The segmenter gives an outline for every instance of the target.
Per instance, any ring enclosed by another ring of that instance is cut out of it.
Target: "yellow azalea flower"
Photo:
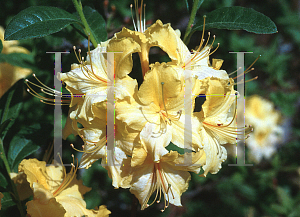
[[[140,132],[148,122],[155,124],[154,130],[155,136],[161,138],[161,144],[168,145],[171,141],[176,145],[184,149],[184,138],[190,146],[191,147],[200,144],[200,138],[198,134],[200,123],[197,118],[192,116],[192,130],[187,133],[191,136],[184,137],[185,125],[185,115],[189,115],[184,113],[184,83],[183,78],[178,74],[174,68],[164,63],[161,64],[157,63],[151,66],[151,70],[144,76],[144,81],[138,91],[136,87],[131,87],[137,92],[131,96],[132,100],[130,101],[123,100],[116,103],[116,119],[117,119],[125,123],[131,128]],[[196,96],[202,91],[200,87],[200,81],[194,79],[192,95]]]
[[[169,63],[170,64],[174,65],[177,70],[182,69],[186,71],[187,69],[190,73],[190,76],[195,77],[195,76],[200,80],[204,79],[208,77],[215,77],[226,80],[230,78],[225,70],[220,70],[221,66],[222,66],[223,60],[219,59],[213,59],[211,65],[209,60],[209,56],[217,50],[211,51],[212,45],[208,46],[207,43],[203,46],[203,34],[202,37],[201,42],[197,50],[193,50],[190,52],[189,50],[181,39],[179,34],[175,34],[175,30],[173,34],[176,39],[176,44],[177,50],[176,50],[178,54],[176,59]],[[208,38],[207,42],[210,40]]]
[[[0,209],[1,211],[2,203],[1,205],[1,200],[4,196],[0,191]]]
[[[109,44],[108,49],[110,51],[115,51],[119,47],[120,41],[125,40],[131,39],[139,45],[139,47],[134,49],[130,50],[130,53],[138,52],[140,57],[143,75],[149,70],[149,51],[151,47],[156,46],[160,47],[163,50],[169,55],[171,59],[177,59],[178,55],[176,49],[176,38],[174,34],[174,30],[171,28],[170,24],[163,25],[161,21],[157,20],[155,24],[152,25],[146,29],[145,23],[141,22],[135,32],[126,28],[125,27],[112,38]],[[124,51],[124,55],[128,54]],[[126,74],[127,74],[131,71],[127,71]],[[119,63],[122,64],[122,62]]]
[[[245,116],[246,122],[252,125],[254,130],[253,134],[246,140],[246,144],[250,151],[249,156],[254,162],[260,162],[263,157],[269,159],[273,155],[276,150],[276,145],[282,141],[283,133],[283,128],[279,124],[281,120],[281,116],[279,112],[275,110],[273,103],[259,96],[255,95],[246,99]]]
[[[93,119],[94,115],[93,106],[98,103],[105,101],[107,97],[107,90],[109,86],[113,85],[113,81],[109,81],[107,74],[107,63],[103,53],[101,52],[105,52],[108,41],[98,45],[98,47],[92,51],[89,52],[87,56],[86,61],[79,64],[73,64],[71,67],[71,71],[67,73],[60,73],[59,76],[62,82],[66,84],[66,89],[72,94],[70,108],[80,104],[80,108],[76,108],[77,112],[77,117],[84,119],[89,122]],[[82,61],[79,54],[78,61]],[[77,97],[73,97],[74,94]]]
[[[115,98],[123,99],[133,94],[127,91],[128,87],[136,84],[136,81],[127,76],[122,79],[118,79],[118,75],[115,81],[110,81],[108,80],[107,69],[107,59],[106,48],[109,41],[106,41],[93,50],[88,53],[86,62],[79,64],[72,64],[70,73],[61,73],[59,77],[66,85],[67,90],[71,93],[71,99],[70,108],[66,124],[63,130],[63,138],[66,139],[71,133],[80,135],[78,132],[77,122],[82,123],[86,129],[91,122],[96,116],[102,120],[106,120],[106,112],[103,112],[103,106],[106,106],[108,88],[113,86],[115,82]],[[122,67],[124,71],[128,64],[131,72],[132,60],[130,55],[129,60],[126,55],[118,61],[123,62]],[[121,46],[123,43],[120,43],[121,49],[125,48],[127,46]],[[114,61],[120,56],[115,56]],[[123,40],[124,42],[129,40]]]
[[[154,24],[147,28],[142,21],[134,31],[124,28],[120,32],[115,34],[114,38],[112,38],[108,46],[108,51],[115,51],[121,40],[132,39],[140,45],[140,49],[138,51],[140,57],[143,74],[144,76],[149,69],[149,51],[152,46],[157,46],[167,53],[172,61],[172,65],[185,70],[191,70],[191,76],[197,76],[199,80],[212,76],[224,79],[229,79],[225,70],[219,70],[222,64],[222,60],[213,60],[213,65],[211,66],[209,62],[209,57],[211,46],[207,46],[201,50],[200,49],[192,53],[188,49],[180,38],[180,34],[173,29],[170,24],[164,24],[158,19]],[[137,52],[135,45],[131,52],[132,53]],[[129,74],[128,70],[126,70],[126,74]],[[124,64],[121,61],[120,64]],[[124,72],[119,74],[125,74]]]
[[[7,63],[0,63],[0,99],[4,93],[17,81],[22,78],[24,78],[33,72],[29,69],[13,66]],[[14,41],[4,41],[4,31],[3,27],[0,26],[0,40],[2,41],[3,47],[2,54],[19,53],[23,53],[28,54],[29,52],[28,50],[22,47],[18,46],[18,41],[12,40]]]
[[[227,153],[225,148],[220,145],[229,143],[232,144],[236,143],[237,133],[242,133],[241,129],[237,129],[234,119],[235,117],[234,111],[233,115],[230,111],[235,104],[236,96],[237,92],[233,88],[233,80],[224,80],[217,78],[206,78],[208,88],[205,96],[206,100],[202,106],[201,112],[196,112],[195,114],[199,119],[202,123],[202,127],[199,133],[201,138],[201,144],[203,145],[204,151],[206,155],[206,163],[203,167],[204,173],[204,177],[209,172],[213,174],[217,173],[221,167],[221,163],[227,159]]]
[[[156,125],[148,122],[140,133],[141,143],[134,146],[131,163],[132,169],[131,167],[130,177],[132,178],[130,190],[138,199],[141,205],[142,210],[146,208],[157,200],[158,203],[163,199],[165,204],[162,211],[167,208],[169,203],[173,204],[177,206],[181,206],[181,202],[180,198],[181,194],[187,190],[190,177],[189,170],[199,174],[201,164],[202,166],[205,162],[205,155],[203,150],[193,154],[192,159],[192,164],[187,167],[184,163],[184,155],[180,155],[175,151],[168,152],[164,147],[165,145],[161,144],[161,139],[153,136],[153,129]],[[153,202],[149,204],[149,200],[154,191],[156,196]]]
[[[76,170],[73,165],[70,173],[66,174],[64,167],[60,165],[58,166],[51,165],[46,167],[46,162],[40,161],[36,159],[24,159],[19,166],[19,172],[26,174],[27,180],[34,193],[34,199],[26,203],[27,209],[27,213],[32,217],[72,217],[76,216],[80,217],[84,215],[91,216],[107,216],[111,213],[106,208],[102,206],[97,210],[87,210],[85,201],[83,199],[82,195],[89,191],[90,189],[82,184],[82,181],[76,179]]]

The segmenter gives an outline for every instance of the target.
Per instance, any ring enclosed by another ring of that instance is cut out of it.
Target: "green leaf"
[[[9,54],[0,54],[0,63],[2,62],[6,62],[12,65],[18,66],[24,68],[30,68],[34,67],[33,65],[34,61],[34,57],[32,55],[21,53],[11,53]]]
[[[3,210],[9,207],[16,205],[16,204],[13,199],[11,194],[7,192],[3,192],[4,197],[1,200],[2,209],[1,207],[2,211]]]
[[[2,52],[3,46],[2,40],[0,40],[0,54]]]
[[[244,30],[258,34],[271,34],[277,32],[277,28],[274,22],[268,17],[261,13],[254,10],[254,9],[235,6],[233,7],[225,7],[219,8],[211,12],[206,15],[205,29],[217,28],[217,29],[240,30]],[[196,31],[202,31],[203,27],[203,17],[201,17],[192,28],[192,33]]]
[[[181,148],[175,145],[171,142],[170,143],[166,148],[169,152],[172,151],[176,151],[180,154],[184,154],[186,152],[191,152],[191,150],[185,148]]]
[[[0,102],[0,121],[1,127],[7,120],[11,120],[4,128],[0,134],[0,138],[4,138],[5,135],[7,131],[12,125],[13,124],[15,119],[17,118],[22,107],[23,101],[23,83],[24,83],[23,79],[21,80],[20,80],[15,84],[1,97]]]
[[[6,188],[6,187],[8,184],[5,176],[2,171],[6,171],[5,170],[3,167],[3,170],[2,170],[1,169],[0,176],[0,187]],[[1,166],[0,167],[2,169]]]
[[[107,40],[106,24],[104,18],[95,10],[90,7],[86,6],[83,9],[83,11],[84,15],[92,33],[93,34],[96,41],[99,45],[99,43]],[[75,24],[74,26],[84,35],[86,35],[82,29],[79,25]],[[78,13],[75,13],[75,14],[80,20]]]
[[[8,119],[4,121],[0,126],[0,136],[1,134],[8,126],[11,120],[12,119]]]
[[[12,139],[9,146],[8,155],[7,153],[8,162],[12,170],[13,171],[17,171],[17,168],[20,162],[26,157],[33,153],[39,149],[42,142],[40,141],[41,135],[44,135],[51,130],[50,125],[47,125],[35,124],[25,128],[21,129]]]
[[[56,32],[60,31],[64,28],[73,23],[80,23],[80,21],[74,16],[66,11],[59,8],[54,7],[42,6],[34,6],[26,9],[17,14],[11,21],[8,25],[5,31],[5,40],[17,40],[31,38],[41,37],[52,34]]]

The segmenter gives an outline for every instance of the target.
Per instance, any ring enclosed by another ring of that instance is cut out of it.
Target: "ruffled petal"
[[[204,128],[200,131],[200,135],[202,139],[202,144],[204,148],[203,147],[206,157],[206,162],[204,166],[202,167],[204,171],[204,175],[205,177],[209,171],[211,174],[215,174],[220,170],[222,166],[221,165],[227,158],[227,153],[225,148],[219,144],[219,143],[216,136],[211,131]]]
[[[125,28],[121,31],[121,32],[116,34],[114,38],[110,40],[107,49],[108,52],[116,52],[114,54],[115,70],[116,78],[123,78],[131,72],[133,64],[132,58],[132,54],[136,52],[140,52],[141,50],[140,46],[135,40],[130,37],[125,36],[129,34],[134,31],[132,31]]]

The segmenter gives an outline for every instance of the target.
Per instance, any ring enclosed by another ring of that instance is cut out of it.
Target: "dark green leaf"
[[[185,152],[186,151],[186,152],[189,150],[186,150],[177,146],[175,145],[171,142],[166,148],[169,152],[172,151],[176,151],[180,154],[184,154]]]
[[[2,62],[6,62],[12,65],[18,66],[24,68],[32,68],[33,66],[34,61],[34,57],[31,55],[26,54],[22,53],[12,53],[10,54],[0,54],[0,63]]]
[[[0,126],[0,136],[1,134],[8,126],[11,120],[12,119],[8,119],[4,121]]]
[[[17,118],[22,107],[23,101],[23,83],[24,83],[23,79],[21,80],[20,80],[15,84],[1,97],[0,102],[0,124],[2,125],[5,121],[10,120],[11,120],[3,130],[0,134],[0,138],[4,138],[5,135],[7,131],[12,125],[15,119]]]
[[[38,6],[34,6],[26,9],[17,14],[11,21],[8,25],[5,32],[5,40],[17,40],[31,38],[41,37],[52,34],[56,32],[60,31],[64,28],[73,23],[80,23],[80,21],[76,19],[76,17],[66,11],[59,8],[54,7]]]
[[[3,192],[4,197],[1,200],[2,207],[1,209],[3,210],[8,208],[9,207],[16,205],[16,204],[13,199],[11,194],[7,192]]]
[[[0,40],[0,54],[2,51],[3,47],[2,40]]]
[[[106,24],[104,18],[95,10],[90,7],[86,6],[83,8],[83,12],[89,26],[92,33],[95,38],[96,41],[99,45],[99,43],[107,40]],[[86,35],[80,26],[75,24],[74,26],[84,35]],[[75,14],[80,20],[78,13],[75,13]]]
[[[13,171],[16,171],[19,163],[26,157],[33,153],[39,149],[42,142],[40,140],[41,135],[44,135],[50,132],[51,129],[49,125],[34,124],[26,128],[21,129],[12,139],[10,143],[8,152],[7,156],[8,160],[10,166]]]
[[[8,186],[7,180],[4,174],[2,173],[4,172],[1,172],[6,170],[3,168],[3,171],[2,168],[0,165],[1,170],[0,175],[0,187],[6,188],[7,184]]]
[[[277,32],[277,28],[274,22],[268,17],[261,13],[254,10],[250,8],[247,8],[236,6],[232,7],[225,7],[217,9],[211,12],[206,15],[205,29],[217,28],[218,29],[240,30],[244,30],[258,34],[271,34]],[[200,17],[192,29],[192,33],[196,31],[202,31],[203,27],[203,17]]]
[[[185,0],[186,5],[187,9],[188,13],[189,11],[189,5],[188,0]]]

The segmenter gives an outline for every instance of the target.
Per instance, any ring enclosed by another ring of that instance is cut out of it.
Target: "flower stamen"
[[[63,180],[60,186],[53,192],[53,196],[55,197],[60,193],[66,188],[68,187],[68,186],[72,181],[75,178],[78,167],[78,159],[76,158],[77,163],[75,167],[74,160],[74,156],[72,153],[73,163],[71,163],[71,170],[67,175],[66,172],[64,165],[63,168],[63,174],[64,172]],[[62,164],[62,161],[60,155],[59,156]]]
[[[35,74],[33,74],[33,76],[41,85],[36,84],[32,82],[27,79],[25,79],[25,83],[27,86],[27,92],[32,95],[40,99],[40,101],[46,104],[52,105],[69,105],[70,101],[69,97],[73,95],[71,94],[64,94],[61,92],[51,88],[47,86],[39,80]],[[59,103],[55,102],[55,99],[47,98],[41,95],[34,90],[29,84],[30,84],[39,88],[40,88],[41,92],[54,97],[61,97],[60,104],[57,104]],[[67,98],[69,99],[66,99]]]

